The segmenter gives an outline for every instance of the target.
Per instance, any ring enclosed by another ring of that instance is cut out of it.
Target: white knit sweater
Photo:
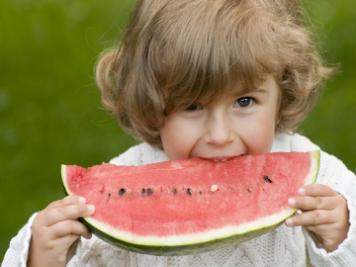
[[[307,266],[308,259],[313,266],[351,266],[356,266],[356,176],[348,170],[341,161],[325,152],[321,152],[320,170],[317,182],[323,184],[328,185],[343,195],[347,202],[349,210],[350,226],[347,238],[343,242],[335,251],[328,253],[322,248],[318,248],[306,232],[299,227],[289,228],[283,225],[272,231],[249,241],[236,245],[220,248],[207,252],[183,256],[155,256],[133,253],[112,246],[93,236],[90,240],[82,239],[77,248],[76,253],[66,266],[81,266],[94,267],[98,266],[117,267],[162,267],[166,266],[177,267],[226,267],[239,266],[243,267],[282,266],[292,267]],[[29,244],[31,237],[31,225],[36,214],[34,214],[27,223],[11,241],[10,246],[5,256],[2,267],[26,266]],[[155,149],[144,143],[133,147],[119,156],[111,160],[111,163],[125,165],[139,165],[167,160],[167,157],[163,151]],[[278,134],[274,141],[272,151],[309,151],[319,148],[301,135]]]

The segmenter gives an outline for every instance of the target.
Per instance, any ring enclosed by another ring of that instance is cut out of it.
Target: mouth
[[[226,156],[210,157],[203,157],[203,159],[212,160],[210,161],[219,162],[225,162],[229,160],[233,159],[240,156],[244,156],[242,155],[236,155],[232,156]]]

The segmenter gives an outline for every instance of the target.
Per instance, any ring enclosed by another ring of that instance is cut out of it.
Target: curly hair
[[[161,148],[159,130],[163,126],[165,117],[180,108],[201,98],[211,101],[227,90],[238,89],[247,91],[252,90],[269,74],[273,75],[280,89],[280,101],[278,125],[275,126],[278,131],[294,131],[310,112],[316,101],[323,81],[331,75],[333,69],[324,65],[312,35],[305,25],[302,10],[297,0],[154,0],[140,0],[137,5],[119,46],[106,51],[100,56],[96,70],[97,83],[101,91],[103,105],[117,118],[122,127],[135,137]]]

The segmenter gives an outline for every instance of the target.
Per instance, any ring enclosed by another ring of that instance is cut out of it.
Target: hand
[[[32,227],[32,237],[29,252],[28,266],[30,267],[34,266],[38,267],[45,266],[57,267],[65,265],[74,252],[75,247],[78,239],[82,236],[86,238],[90,238],[91,234],[85,226],[77,220],[80,217],[84,217],[88,216],[94,212],[94,206],[85,204],[85,199],[74,196],[69,196],[59,200],[55,201],[51,203],[35,217]]]
[[[288,203],[292,207],[301,210],[296,215],[286,221],[287,226],[302,226],[311,233],[311,235],[326,251],[330,252],[334,250],[346,239],[349,227],[349,216],[346,201],[342,196],[327,186],[318,184],[314,184],[303,187],[298,191],[299,195],[289,199]]]

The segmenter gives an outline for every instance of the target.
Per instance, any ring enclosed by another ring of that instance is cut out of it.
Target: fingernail
[[[296,204],[296,200],[293,198],[289,198],[288,200],[288,204],[292,206],[294,206]]]
[[[303,188],[299,188],[298,193],[302,195],[304,195],[305,191],[306,190],[302,187]]]
[[[86,201],[87,200],[83,197],[79,197],[79,202],[84,204]]]
[[[90,214],[92,214],[95,210],[95,206],[90,204],[88,206],[87,204],[87,209]]]

